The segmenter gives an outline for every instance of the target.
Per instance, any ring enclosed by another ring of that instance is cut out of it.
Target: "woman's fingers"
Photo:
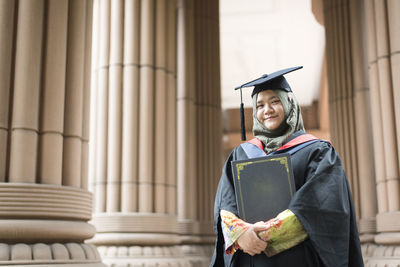
[[[267,242],[264,241],[260,239],[255,231],[253,231],[251,234],[251,246],[249,250],[248,254],[252,255],[259,254],[263,251],[264,251],[267,246]],[[255,227],[252,229],[255,230],[257,228]]]
[[[253,225],[254,232],[255,230],[256,232],[268,230],[269,226],[264,222],[260,221],[261,222],[258,222],[254,224]]]
[[[254,256],[252,255],[258,254],[265,250],[267,243],[259,238],[257,234],[258,231],[261,231],[266,229],[265,223],[262,222],[258,222],[249,228],[239,237],[238,242],[239,245],[242,250],[250,255]]]

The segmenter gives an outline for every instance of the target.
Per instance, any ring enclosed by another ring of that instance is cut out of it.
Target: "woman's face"
[[[268,130],[272,131],[276,129],[281,125],[285,118],[284,109],[282,103],[273,90],[265,90],[258,93],[256,106],[257,110],[257,118]]]

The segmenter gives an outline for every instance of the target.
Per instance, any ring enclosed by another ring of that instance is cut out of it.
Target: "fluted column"
[[[66,1],[21,1],[3,1],[0,5],[0,36],[2,41],[0,47],[1,74],[0,101],[0,161],[0,265],[10,265],[27,266],[33,264],[83,266],[104,266],[95,247],[83,243],[94,235],[96,229],[86,222],[91,218],[91,195],[87,190],[87,173],[88,114],[90,81],[91,22],[92,2],[75,0]]]
[[[373,242],[376,231],[376,222],[377,204],[374,162],[374,152],[372,144],[373,142],[371,122],[370,91],[368,81],[367,58],[365,57],[367,50],[365,43],[366,37],[365,25],[363,20],[364,8],[364,4],[362,0],[349,1],[349,6],[351,41],[352,83],[354,94],[354,101],[355,121],[357,153],[357,164],[359,176],[360,199],[360,215],[359,226],[360,238],[363,243],[369,243]]]
[[[324,11],[325,25],[327,33],[326,36],[329,91],[330,115],[332,120],[331,124],[333,145],[338,151],[341,157],[352,191],[356,214],[359,219],[360,215],[360,184],[363,183],[360,179],[366,179],[359,176],[359,171],[360,165],[368,164],[368,162],[362,163],[357,160],[358,145],[356,137],[363,134],[361,131],[357,134],[356,122],[355,118],[357,111],[355,111],[355,99],[356,91],[362,88],[354,88],[358,85],[349,74],[357,67],[352,65],[351,57],[352,57],[350,18],[349,1],[345,0],[338,1],[324,0]],[[364,127],[367,127],[366,122],[357,121]]]
[[[374,111],[375,99],[372,83],[368,83],[368,76],[365,39],[368,28],[363,19],[364,15],[364,2],[360,0],[352,1],[343,0],[339,1],[324,0],[324,11],[327,45],[329,91],[332,137],[333,143],[341,156],[351,187],[356,210],[360,236],[365,262],[368,262],[371,252],[375,248],[374,241],[376,232],[377,192],[375,177],[379,179],[380,169],[374,168],[374,162],[379,161],[382,150],[380,146],[370,144],[377,143],[371,133],[380,132],[382,127],[371,125],[371,122],[382,123],[378,113]],[[386,204],[378,200],[382,206]],[[379,183],[378,185],[378,198],[379,196]]]
[[[195,104],[197,112],[197,131],[196,135],[198,155],[197,170],[197,182],[198,194],[197,199],[198,205],[196,217],[201,223],[200,233],[203,237],[212,236],[208,241],[213,239],[215,235],[211,231],[213,220],[213,204],[216,188],[216,184],[219,180],[221,169],[221,145],[222,147],[221,114],[220,71],[219,56],[219,23],[219,6],[212,1],[195,1],[195,17],[196,21],[195,25],[195,42],[198,46],[196,53],[197,62],[196,67],[196,73],[199,77],[196,84]]]
[[[375,170],[377,193],[378,213],[385,213],[388,209],[386,178],[386,171],[384,166],[385,156],[383,142],[383,138],[382,117],[380,95],[378,82],[379,84],[377,69],[377,65],[368,63],[369,71],[369,81],[371,90],[370,94],[371,112],[371,119],[373,123],[372,127],[373,139],[374,154],[377,160],[375,163]],[[373,1],[365,1],[365,19],[367,28],[368,46],[368,62],[377,57],[376,50],[377,41],[375,37],[376,33]]]
[[[396,72],[399,68],[397,63],[400,49],[398,32],[399,30],[399,20],[395,14],[400,10],[399,4],[394,1],[378,1],[368,0],[366,3],[366,20],[368,24],[368,42],[371,46],[368,52],[368,64],[370,72],[371,94],[371,103],[372,113],[376,113],[377,120],[373,120],[372,126],[374,130],[374,145],[380,152],[381,156],[375,162],[375,167],[377,171],[377,184],[379,211],[377,218],[377,230],[380,234],[375,237],[376,244],[391,245],[400,245],[400,226],[399,222],[400,208],[399,150],[399,109],[396,104],[396,98],[400,89]]]
[[[178,189],[177,193],[178,201],[177,212],[180,225],[180,233],[190,235],[194,230],[196,222],[196,194],[195,190],[196,180],[195,166],[197,159],[196,154],[190,152],[195,150],[196,116],[194,102],[195,83],[194,79],[195,75],[195,61],[190,59],[195,57],[194,50],[194,31],[193,0],[180,0],[178,3],[178,13],[177,18],[178,20],[177,43],[177,101],[177,181]]]
[[[166,208],[168,214],[177,214],[177,146],[177,96],[177,81],[176,77],[177,61],[177,51],[176,6],[176,2],[173,1],[173,4],[169,4],[167,8],[168,15],[167,20],[168,25],[167,30],[167,86],[168,90],[167,99],[167,119],[168,123],[167,128],[167,176],[166,180],[167,196],[167,204]]]
[[[164,262],[170,264],[182,262],[187,263],[182,257],[178,244],[180,243],[176,210],[176,135],[176,2],[159,0],[95,0],[94,5],[94,44],[92,78],[93,76],[92,99],[93,113],[91,122],[92,136],[90,151],[90,187],[95,195],[95,207],[93,222],[97,229],[97,234],[90,242],[98,246],[106,264],[154,264]]]
[[[390,37],[390,55],[391,71],[393,99],[398,101],[400,98],[400,76],[397,74],[400,73],[400,23],[400,19],[398,15],[400,10],[400,5],[399,1],[391,0],[387,2],[389,35]],[[395,102],[394,108],[395,110],[395,116],[397,144],[397,150],[400,154],[400,105],[395,105],[399,102]],[[400,156],[398,156],[398,165],[400,168]]]
[[[12,62],[14,61],[13,54],[13,49],[14,43],[13,39],[15,28],[14,22],[15,10],[15,4],[9,1],[4,1],[0,3],[0,35],[3,41],[0,44],[0,62],[1,66],[0,77],[0,84],[2,85],[0,91],[0,182],[6,182],[8,174],[7,162],[8,138],[10,128],[9,125],[9,117],[11,112],[9,102],[10,96],[13,92],[10,88],[13,81],[11,74],[13,71]]]
[[[208,266],[215,238],[212,229],[212,213],[213,199],[220,170],[221,140],[220,114],[218,5],[214,1],[114,0],[94,0],[94,45],[92,77],[94,78],[92,90],[92,122],[90,157],[90,187],[95,194],[95,210],[93,221],[97,229],[97,234],[90,242],[97,245],[107,264],[187,264]],[[124,260],[117,256],[124,255]]]
[[[178,54],[178,101],[178,137],[178,142],[178,158],[178,216],[180,224],[180,233],[184,244],[188,244],[184,252],[186,256],[199,258],[206,251],[211,251],[215,238],[212,228],[213,216],[213,204],[217,181],[220,177],[222,148],[220,80],[219,48],[219,4],[215,1],[180,1],[178,17]],[[207,257],[198,263],[205,266],[210,262]],[[192,150],[197,151],[196,155],[190,154]]]
[[[122,106],[123,112],[122,123],[122,150],[121,181],[121,212],[138,212],[138,176],[137,174],[139,157],[138,150],[139,139],[138,136],[139,110],[139,49],[140,47],[138,42],[140,29],[140,8],[139,10],[140,1],[126,1],[124,5],[124,39],[123,54],[124,58],[123,79],[123,97],[124,105]]]

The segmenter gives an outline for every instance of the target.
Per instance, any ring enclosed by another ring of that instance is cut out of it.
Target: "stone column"
[[[400,2],[393,0],[387,1],[388,19],[388,24],[390,40],[390,55],[391,71],[393,99],[396,100],[400,99],[400,77],[398,74],[400,70],[400,53],[399,55],[400,47],[400,18],[398,17],[398,13],[400,10]],[[398,154],[400,151],[400,105],[394,105],[395,112],[395,116],[397,144],[397,148]],[[398,166],[400,166],[400,155],[398,158]]]
[[[209,0],[207,1],[196,1],[195,6],[196,30],[195,43],[200,44],[197,50],[197,57],[196,73],[198,77],[196,85],[196,102],[198,118],[196,140],[199,153],[199,161],[197,165],[198,184],[199,192],[198,201],[199,203],[197,217],[201,225],[199,234],[203,237],[205,243],[210,241],[213,243],[215,239],[212,229],[213,219],[213,209],[214,199],[218,181],[221,175],[222,165],[222,150],[221,107],[219,47],[219,6],[215,1]]]
[[[178,151],[177,165],[178,199],[177,214],[179,219],[180,231],[182,238],[186,237],[190,241],[190,235],[194,232],[196,215],[196,194],[195,190],[196,180],[196,175],[195,168],[198,160],[195,153],[191,153],[195,148],[196,118],[194,102],[195,84],[194,78],[195,76],[195,60],[191,60],[195,57],[194,50],[194,31],[193,0],[180,0],[178,3],[178,12],[177,17],[178,21],[177,50],[177,57],[178,61],[177,70],[178,74],[177,87],[177,153]]]
[[[220,170],[221,137],[218,38],[218,6],[214,1],[114,0],[94,0],[94,42],[92,106],[93,110],[90,155],[90,187],[95,193],[95,210],[93,221],[97,229],[97,235],[90,242],[98,246],[105,263],[109,264],[153,266],[157,264],[208,266],[215,238],[212,229],[212,208],[216,185]]]
[[[188,257],[192,258],[192,262],[203,257],[203,261],[197,261],[200,266],[208,266],[216,237],[213,232],[213,206],[216,187],[221,171],[222,146],[220,80],[219,47],[219,7],[217,2],[207,1],[179,1],[178,46],[178,62],[178,101],[178,138],[182,143],[178,143],[178,215],[180,226],[179,232],[184,245],[184,254]],[[194,154],[190,151],[198,151]]]
[[[377,211],[375,177],[379,180],[379,168],[374,168],[374,162],[380,161],[382,149],[379,145],[370,145],[377,142],[372,136],[372,131],[380,133],[383,127],[376,125],[381,122],[379,113],[374,109],[379,102],[374,104],[375,98],[372,83],[370,91],[367,79],[368,75],[366,55],[366,28],[364,20],[364,1],[355,1],[324,1],[325,24],[327,35],[327,47],[329,70],[330,89],[331,94],[330,99],[336,99],[331,106],[331,113],[333,113],[333,139],[339,141],[339,152],[342,156],[350,182],[356,207],[361,242],[365,261],[369,260],[375,247],[374,242],[376,231],[376,215]],[[377,124],[371,127],[371,121]]]
[[[358,217],[360,217],[360,189],[359,162],[357,162],[357,151],[358,145],[356,123],[356,112],[354,109],[355,94],[354,83],[351,76],[353,66],[350,59],[352,54],[350,24],[349,5],[349,1],[338,1],[324,0],[324,13],[326,32],[326,48],[328,68],[329,98],[330,108],[329,113],[331,117],[332,140],[334,145],[341,157],[352,191],[355,208]],[[359,135],[364,134],[359,131]]]
[[[400,244],[400,231],[399,216],[400,212],[399,159],[399,108],[395,101],[400,89],[396,72],[398,68],[398,53],[400,49],[398,32],[399,28],[399,19],[396,15],[400,7],[396,1],[383,1],[365,0],[365,18],[368,36],[368,56],[369,78],[371,90],[371,114],[373,114],[372,123],[375,153],[376,157],[375,164],[378,202],[377,227],[379,234],[375,236],[375,242],[380,246],[371,253],[372,258],[368,262],[368,266],[383,266],[390,263],[398,263],[394,253]]]
[[[3,1],[0,5],[0,34],[2,41],[0,45],[1,80],[0,95],[1,103],[0,118],[0,265],[38,266],[103,266],[95,246],[83,243],[95,234],[95,228],[86,222],[91,218],[91,195],[87,189],[87,165],[89,82],[90,65],[92,5],[92,1],[22,1]]]
[[[373,124],[372,130],[374,139],[373,138],[374,153],[377,159],[381,159],[375,163],[375,169],[377,193],[378,210],[379,214],[388,211],[387,194],[387,189],[385,180],[386,172],[384,166],[384,160],[383,132],[381,118],[382,118],[380,97],[376,65],[370,63],[372,58],[376,59],[376,47],[374,13],[373,1],[365,1],[365,19],[367,28],[368,46],[369,81],[371,90],[370,94],[371,108],[371,117]]]
[[[374,162],[374,152],[372,144],[373,142],[371,122],[370,91],[368,80],[367,60],[366,35],[365,24],[363,19],[364,13],[364,5],[361,0],[349,1],[349,11],[351,39],[351,58],[352,66],[351,70],[352,76],[352,83],[354,94],[354,108],[356,116],[355,122],[356,130],[357,158],[357,163],[359,176],[360,200],[360,212],[359,229],[361,242],[367,244],[373,242],[376,231],[376,221],[377,205]]]
[[[93,130],[90,151],[90,187],[95,195],[95,207],[93,222],[97,229],[97,234],[90,242],[98,246],[106,264],[153,266],[160,264],[174,266],[189,264],[180,251],[176,207],[176,139],[176,2],[160,0],[95,0],[94,5],[94,35],[92,105],[93,113],[91,126]]]

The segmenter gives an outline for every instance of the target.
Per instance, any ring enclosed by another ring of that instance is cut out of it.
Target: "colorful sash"
[[[292,155],[301,149],[309,145],[318,141],[324,141],[310,134],[303,134],[293,139],[285,144],[277,150],[267,155],[272,155],[282,153],[288,153]],[[254,138],[246,142],[241,144],[241,146],[249,158],[253,158],[267,156],[263,148],[262,142],[258,138]]]

